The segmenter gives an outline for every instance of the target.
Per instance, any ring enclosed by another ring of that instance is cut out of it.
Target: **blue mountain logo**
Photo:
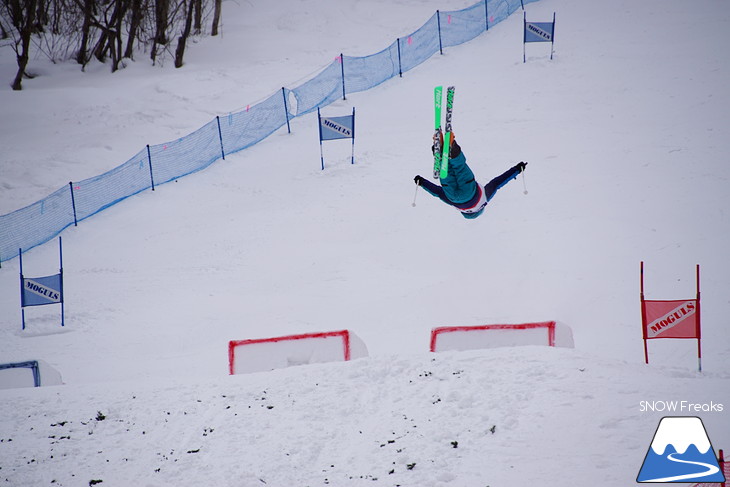
[[[660,422],[639,473],[637,477],[637,483],[689,483],[693,482],[722,483],[726,480],[720,468],[712,446],[701,419],[697,417],[664,417]]]

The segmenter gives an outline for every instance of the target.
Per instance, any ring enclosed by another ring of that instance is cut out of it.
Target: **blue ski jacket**
[[[519,164],[509,169],[504,173],[491,180],[488,184],[482,187],[478,184],[472,171],[466,163],[466,159],[459,145],[454,140],[450,150],[448,173],[446,177],[440,179],[441,187],[421,177],[420,184],[428,193],[457,208],[465,218],[470,219],[476,218],[483,213],[484,209],[497,191],[508,182],[516,178],[523,166]]]

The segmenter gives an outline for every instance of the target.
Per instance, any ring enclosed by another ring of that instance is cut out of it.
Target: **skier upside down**
[[[419,175],[415,176],[414,182],[433,196],[437,197],[446,203],[458,209],[465,218],[470,219],[476,218],[483,213],[484,209],[499,189],[518,176],[526,168],[527,162],[519,163],[493,179],[483,187],[476,182],[474,174],[466,163],[466,159],[452,132],[449,151],[448,173],[445,178],[440,178],[441,186],[431,182]],[[439,133],[440,141],[444,136]]]

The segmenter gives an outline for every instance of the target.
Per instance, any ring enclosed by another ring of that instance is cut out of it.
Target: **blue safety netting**
[[[146,150],[145,149],[123,164],[103,174],[79,182],[71,183],[66,188],[65,200],[75,207],[76,221],[80,221],[130,196],[149,188],[151,184]],[[65,224],[68,225],[75,222],[71,214],[71,221]]]
[[[484,0],[459,11],[438,11],[415,32],[395,40],[390,46],[375,54],[359,57],[341,55],[314,76],[293,89],[282,88],[264,100],[241,111],[218,117],[189,135],[170,142],[147,146],[123,164],[103,174],[78,182],[71,182],[45,198],[24,208],[0,216],[0,262],[17,256],[19,248],[25,251],[50,240],[65,229],[134,194],[203,169],[228,154],[242,150],[264,139],[288,123],[291,118],[304,115],[353,93],[370,89],[417,66],[445,48],[469,41],[503,20],[526,4],[537,0]]]
[[[343,96],[343,81],[342,74],[344,71],[343,60],[343,56],[340,56],[316,76],[300,85],[300,86],[291,90],[297,102],[296,116],[300,116],[309,113],[315,110],[319,107],[328,105]],[[346,74],[345,82],[347,82],[349,74]]]
[[[285,98],[288,92],[284,90],[280,90],[267,98],[243,111],[220,117],[220,138],[225,154],[237,152],[257,143],[271,134],[287,123],[287,117],[291,116],[285,112]],[[218,157],[222,157],[219,151]]]

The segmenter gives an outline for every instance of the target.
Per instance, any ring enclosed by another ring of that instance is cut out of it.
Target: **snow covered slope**
[[[567,482],[611,487],[632,484],[662,412],[641,412],[640,401],[682,400],[726,405],[724,410],[699,412],[716,449],[730,445],[730,344],[726,324],[730,311],[730,263],[727,258],[730,101],[725,95],[730,69],[722,50],[730,9],[725,2],[664,0],[597,2],[542,0],[527,7],[530,20],[548,20],[557,12],[555,60],[544,45],[528,45],[528,63],[522,64],[520,13],[468,44],[449,49],[403,76],[324,109],[335,116],[357,107],[356,165],[350,165],[348,142],[327,144],[328,169],[320,172],[316,115],[295,120],[290,135],[284,131],[202,172],[136,196],[64,232],[67,327],[60,329],[56,309],[28,310],[29,329],[20,331],[17,258],[0,268],[0,362],[43,359],[64,375],[65,387],[0,391],[0,480],[9,485],[165,485],[525,485],[562,486]],[[226,3],[224,35],[192,45],[185,69],[150,67],[144,59],[111,76],[103,65],[81,74],[74,65],[34,61],[30,68],[43,75],[26,83],[22,94],[0,85],[0,213],[6,213],[41,198],[62,185],[112,169],[144,146],[186,135],[216,115],[235,111],[315,71],[339,54],[371,54],[421,25],[435,11],[466,7],[472,1],[288,1]],[[453,128],[477,177],[483,182],[521,159],[529,162],[524,196],[519,180],[503,188],[480,219],[470,221],[421,191],[413,209],[414,174],[430,174],[431,99],[434,84],[457,85]],[[227,341],[344,329],[352,330],[365,341],[371,357],[349,363],[315,365],[244,376],[227,377]],[[559,320],[573,329],[576,349],[522,348],[428,355],[429,331],[435,326]],[[639,308],[639,261],[645,260],[648,299],[693,298],[695,263],[702,265],[703,375],[696,374],[695,342],[680,340],[650,342],[651,367],[643,365]],[[57,270],[57,246],[53,243],[31,250],[24,259],[26,275],[47,275]],[[14,71],[12,52],[0,51],[0,78],[10,80]]]
[[[567,349],[530,347],[523,348],[358,360],[348,363],[294,367],[271,372],[215,378],[205,382],[185,381],[99,384],[4,391],[1,477],[9,485],[87,485],[92,480],[103,480],[103,486],[221,485],[226,486],[325,486],[395,485],[482,487],[488,485],[564,485],[568,477],[578,485],[615,486],[632,485],[662,413],[640,412],[640,402],[649,398],[686,397],[701,403],[727,401],[727,378],[701,377],[597,359],[593,355]],[[728,443],[726,413],[705,414],[703,420],[715,444]]]

